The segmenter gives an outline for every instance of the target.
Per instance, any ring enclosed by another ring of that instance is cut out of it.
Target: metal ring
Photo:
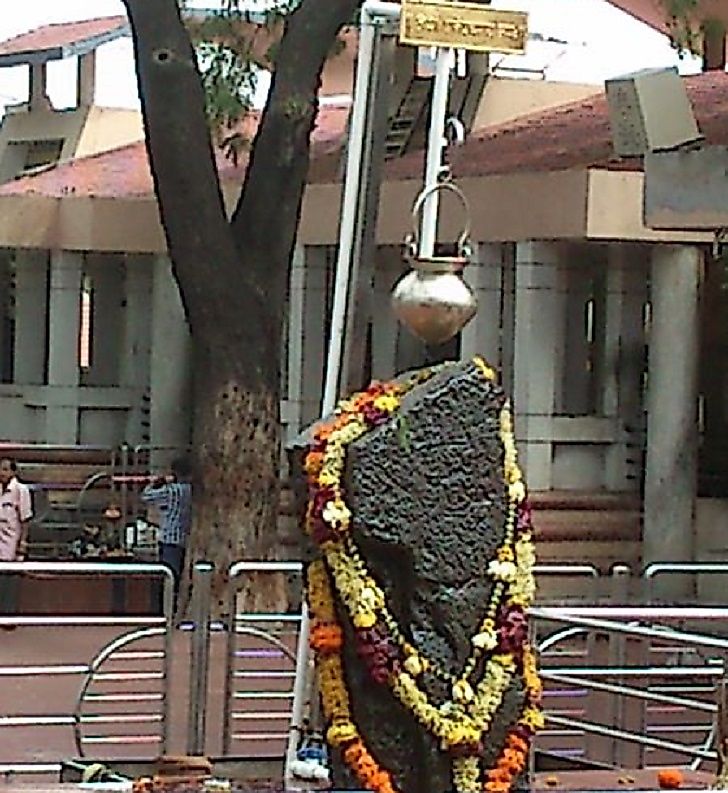
[[[454,194],[459,200],[465,215],[465,220],[462,232],[458,235],[457,244],[459,254],[464,255],[468,248],[471,226],[471,218],[469,204],[466,197],[460,188],[450,180],[439,182],[423,189],[415,200],[412,211],[413,233],[408,239],[416,250],[419,246],[419,227],[420,214],[427,199],[434,194],[441,191],[448,191]]]

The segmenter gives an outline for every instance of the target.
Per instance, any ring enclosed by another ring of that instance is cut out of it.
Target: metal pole
[[[384,19],[398,20],[400,9],[399,4],[367,1],[360,11],[360,31],[351,121],[349,133],[346,170],[345,174],[330,330],[321,412],[323,418],[333,412],[338,398],[345,336],[348,324],[347,317],[354,267],[353,257],[361,194],[363,161],[370,142],[365,141],[368,124],[369,95],[376,52],[375,47],[378,27]],[[309,643],[310,626],[307,609],[303,608],[298,643],[298,654],[292,706],[291,723],[286,755],[285,780],[287,784],[290,780],[288,769],[291,761],[295,760],[307,696],[307,669],[310,662]]]
[[[172,688],[172,665],[171,661],[172,651],[172,644],[174,629],[175,601],[175,582],[171,570],[165,565],[163,579],[163,615],[165,620],[163,644],[163,671],[164,677],[163,688],[162,736],[161,751],[165,754],[169,748],[170,718],[170,696]]]
[[[294,704],[285,761],[284,774],[284,786],[286,790],[293,788],[295,780],[290,770],[293,762],[297,759],[298,747],[304,724],[303,720],[307,696],[316,696],[318,689],[312,682],[309,671],[312,661],[308,640],[309,632],[309,618],[307,604],[305,598],[302,605],[301,624],[297,648],[293,698]]]
[[[364,153],[368,86],[370,82],[374,52],[376,26],[364,8],[361,13],[361,19],[354,101],[349,132],[347,160],[340,227],[329,344],[321,413],[324,417],[333,411],[338,397],[339,380],[341,371],[343,343],[347,325],[347,310],[352,272],[352,257],[360,194],[362,159]]]
[[[448,106],[450,74],[454,51],[450,49],[438,49],[430,115],[430,125],[427,146],[427,154],[424,190],[437,186],[443,162],[443,153],[446,145],[445,128]],[[425,201],[422,214],[419,255],[425,258],[433,256],[436,241],[439,200],[437,192],[432,192]]]
[[[339,395],[339,385],[342,367],[342,355],[354,265],[353,257],[361,194],[363,159],[370,141],[365,141],[370,88],[374,63],[377,26],[385,20],[396,21],[402,9],[398,3],[367,0],[362,7],[360,15],[360,30],[356,77],[345,174],[328,352],[326,366],[321,412],[324,417],[333,412]],[[439,103],[437,109],[433,103],[428,155],[427,184],[436,183],[441,166],[448,97],[451,56],[449,50],[438,54],[438,72],[435,79],[434,95]],[[302,723],[306,697],[306,671],[309,663],[309,624],[308,613],[304,607],[301,623],[294,695],[292,706],[291,732],[287,748],[285,780],[289,781],[288,767],[296,752],[298,731]],[[434,250],[438,206],[436,197],[423,207],[423,236],[426,228]],[[430,151],[432,140],[436,141],[436,152]]]
[[[206,713],[208,682],[209,648],[210,638],[209,630],[212,574],[214,569],[212,564],[205,561],[195,563],[192,570],[194,599],[193,608],[194,631],[191,642],[187,753],[192,756],[198,756],[204,754],[206,723]]]

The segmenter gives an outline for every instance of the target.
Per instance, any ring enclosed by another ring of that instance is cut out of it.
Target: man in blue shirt
[[[147,505],[156,507],[161,513],[161,523],[159,535],[159,560],[173,571],[175,583],[175,600],[177,595],[181,575],[184,565],[185,550],[191,524],[192,504],[191,468],[187,458],[178,458],[172,463],[170,475],[154,479],[142,492],[141,499]]]

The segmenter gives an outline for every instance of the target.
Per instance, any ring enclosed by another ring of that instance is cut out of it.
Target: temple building
[[[612,562],[727,558],[728,550],[718,530],[728,516],[728,480],[723,475],[728,412],[723,395],[728,333],[716,319],[723,310],[722,264],[711,258],[713,236],[704,232],[654,231],[643,224],[643,162],[614,156],[606,99],[597,87],[497,78],[476,72],[455,91],[470,132],[465,144],[448,152],[453,175],[469,200],[478,259],[466,272],[481,305],[476,317],[446,349],[428,349],[397,325],[388,305],[391,287],[407,268],[401,252],[423,175],[423,134],[429,83],[403,55],[390,121],[378,224],[373,309],[365,334],[364,377],[384,378],[443,357],[486,355],[514,397],[520,453],[538,510],[536,524],[545,541],[545,555]],[[22,443],[130,445],[180,449],[189,443],[189,332],[167,254],[138,118],[129,117],[129,137],[91,150],[89,123],[105,115],[92,104],[90,59],[99,37],[125,33],[125,21],[95,20],[97,33],[13,53],[12,42],[0,46],[0,59],[25,57],[33,76],[28,107],[8,115],[0,129],[0,219],[1,437]],[[290,284],[282,415],[289,437],[317,416],[320,404],[338,227],[343,153],[355,46],[345,48],[327,67]],[[73,145],[51,129],[57,115],[42,97],[45,60],[67,51],[79,56],[79,114]],[[685,81],[698,122],[709,143],[728,144],[728,75],[713,70]],[[38,117],[38,135],[22,156],[7,140],[19,116]],[[233,164],[220,155],[218,165],[225,195],[231,206],[239,192],[246,163]],[[463,223],[456,206],[444,200],[439,232],[442,243],[453,242]]]

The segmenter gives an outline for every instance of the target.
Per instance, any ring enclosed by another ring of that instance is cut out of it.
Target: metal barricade
[[[565,563],[567,564],[539,564],[534,567],[533,572],[540,592],[539,596],[539,602],[562,602],[573,599],[582,600],[586,597],[594,601],[598,595],[598,587],[600,579],[600,572],[594,565]],[[545,583],[547,589],[552,581],[557,581],[561,584],[569,582],[575,586],[575,591],[571,592],[568,597],[561,591],[556,595],[549,590],[544,596],[542,588]]]
[[[199,756],[205,754],[205,746],[210,658],[210,616],[212,575],[215,569],[211,563],[204,561],[194,563],[192,570],[192,625],[194,630],[190,650],[189,704],[187,722],[188,731],[187,738],[187,753],[192,756]]]
[[[711,577],[722,575],[728,576],[728,563],[722,562],[660,562],[648,565],[643,572],[642,576],[645,583],[644,596],[647,601],[651,603],[667,598],[674,600],[677,592],[680,602],[684,602],[688,598],[703,602],[709,599],[702,597],[699,590],[700,576],[707,575]],[[660,592],[660,585],[663,581],[666,585],[664,592]],[[721,592],[720,602],[724,601]],[[669,586],[674,582],[676,587]]]
[[[695,769],[704,761],[715,761],[714,726],[716,711],[715,684],[725,679],[728,666],[728,638],[671,628],[687,621],[713,627],[728,618],[728,609],[589,606],[585,607],[535,607],[529,613],[535,626],[555,625],[557,629],[537,638],[537,647],[543,651],[576,636],[598,636],[601,641],[601,652],[590,652],[581,663],[552,664],[546,653],[542,653],[541,674],[545,684],[562,687],[572,711],[568,713],[557,701],[545,699],[545,710],[549,729],[539,737],[539,746],[557,754],[585,756],[589,759],[625,767],[677,764],[682,757]],[[667,647],[674,654],[669,664],[664,657],[656,663],[653,649]],[[583,702],[577,706],[567,692],[578,692]]]
[[[292,731],[296,732],[301,725],[292,725],[292,707],[298,666],[306,656],[306,642],[301,640],[302,612],[290,613],[247,613],[238,611],[238,595],[247,577],[254,574],[294,576],[300,578],[303,568],[301,562],[238,562],[231,567],[229,575],[229,606],[230,622],[226,655],[225,694],[223,724],[223,751],[225,755],[244,756],[282,756],[286,753]]]
[[[0,735],[7,729],[9,736],[25,728],[46,729],[68,728],[69,735],[62,729],[56,736],[59,745],[54,747],[52,740],[43,740],[47,755],[57,753],[60,759],[68,757],[70,743],[82,757],[90,747],[111,753],[115,758],[136,757],[140,746],[147,746],[154,755],[166,751],[169,731],[169,700],[174,584],[171,572],[163,565],[121,563],[45,562],[0,563],[0,579],[11,576],[57,578],[59,583],[72,577],[93,577],[102,582],[106,580],[144,578],[162,581],[160,611],[140,616],[70,615],[59,609],[40,614],[0,614],[0,627],[11,626],[21,629],[4,639],[0,652],[0,675],[6,695],[0,700],[6,712],[0,716]],[[47,773],[60,769],[54,762],[0,762],[0,773]],[[46,630],[44,644],[32,644],[43,650],[42,663],[28,663],[21,660],[27,653],[23,641],[28,631]],[[73,647],[81,648],[87,642],[91,659],[67,660]],[[20,741],[20,745],[37,746],[41,743],[35,735],[32,741]],[[36,711],[22,712],[21,707],[29,701]],[[78,694],[73,697],[73,684],[69,679],[78,680]],[[58,604],[64,603],[60,588],[56,594]],[[11,740],[3,740],[4,746],[13,745]],[[60,658],[53,658],[56,645]],[[59,633],[58,641],[52,641],[54,633]],[[12,686],[17,698],[9,694]]]

